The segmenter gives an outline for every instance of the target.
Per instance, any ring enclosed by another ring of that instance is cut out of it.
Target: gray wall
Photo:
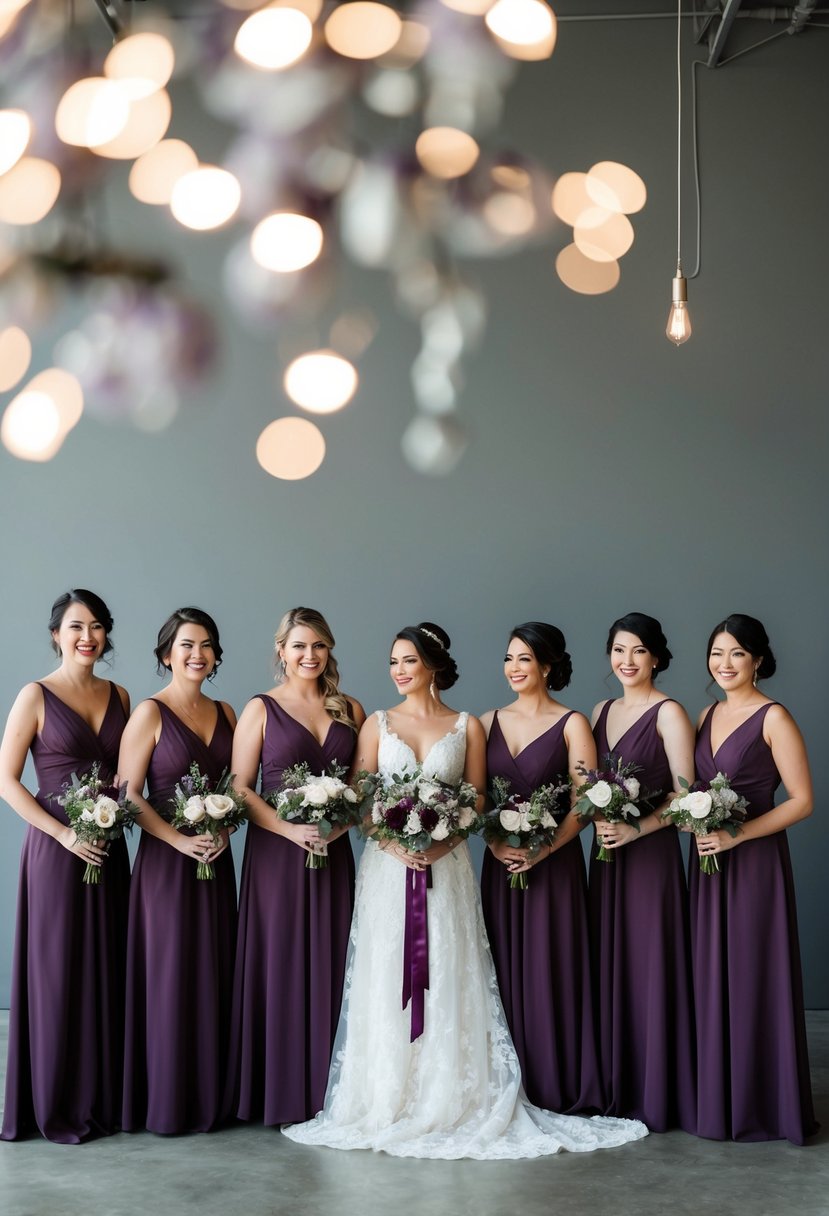
[[[303,483],[274,482],[256,466],[253,450],[259,431],[287,406],[274,395],[271,343],[244,333],[227,314],[225,358],[215,378],[164,435],[151,437],[84,419],[52,464],[22,464],[0,451],[5,644],[0,683],[0,712],[5,712],[20,685],[50,670],[46,620],[53,597],[71,584],[92,586],[107,598],[116,618],[114,675],[138,701],[158,688],[151,655],[156,629],[172,607],[200,603],[219,618],[226,652],[216,691],[237,706],[269,684],[271,637],[280,613],[298,602],[320,607],[333,623],[345,688],[371,709],[394,701],[385,666],[393,629],[427,616],[448,627],[462,674],[451,704],[480,712],[507,699],[500,664],[509,626],[530,616],[553,620],[565,630],[576,669],[567,703],[587,711],[610,690],[603,646],[609,621],[634,607],[661,618],[677,658],[664,684],[695,716],[707,700],[704,644],[712,624],[730,611],[749,611],[765,620],[779,659],[779,674],[767,688],[799,719],[819,775],[815,816],[792,831],[808,1005],[829,1006],[829,959],[818,930],[825,919],[827,837],[821,767],[826,726],[827,587],[824,470],[827,451],[826,214],[829,181],[823,117],[829,110],[829,32],[786,38],[701,79],[700,108],[704,205],[702,276],[690,286],[695,337],[678,351],[663,336],[674,261],[673,30],[670,22],[630,22],[611,26],[567,25],[551,63],[525,69],[510,96],[507,133],[559,173],[611,157],[633,165],[648,183],[649,199],[615,293],[597,299],[574,296],[557,281],[552,260],[562,240],[517,258],[469,268],[486,287],[492,310],[485,346],[470,364],[463,411],[475,439],[454,477],[429,482],[407,470],[398,439],[412,408],[407,371],[418,344],[414,328],[395,315],[383,276],[348,271],[341,296],[369,303],[383,315],[382,330],[363,360],[361,393],[343,414],[321,422],[330,450],[321,472]],[[201,237],[150,227],[148,214],[119,194],[119,208],[140,244],[187,250],[192,281],[215,302],[221,252],[235,236]],[[7,998],[22,822],[6,807],[0,820],[0,1004]],[[202,133],[202,154],[219,134]]]

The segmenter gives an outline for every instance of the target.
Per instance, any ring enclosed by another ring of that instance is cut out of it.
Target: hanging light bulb
[[[672,282],[672,301],[666,329],[666,336],[678,346],[684,343],[691,337],[692,331],[691,321],[687,303],[687,279],[682,275],[681,266],[678,263],[676,274]]]
[[[681,259],[681,133],[682,125],[681,32],[682,2],[678,0],[677,9],[676,63],[677,79],[677,259],[676,272],[672,282],[672,301],[666,328],[666,337],[678,346],[684,343],[691,337],[692,329],[687,303],[687,280],[682,272]]]

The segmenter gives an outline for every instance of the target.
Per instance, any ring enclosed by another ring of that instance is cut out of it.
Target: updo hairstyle
[[[740,646],[756,659],[761,659],[756,671],[756,680],[767,679],[774,675],[777,664],[769,643],[769,639],[765,628],[759,620],[746,614],[731,614],[714,628],[709,638],[705,659],[709,660],[715,639],[719,633],[728,633],[736,639]]]
[[[110,636],[114,623],[111,613],[103,599],[89,589],[75,588],[59,596],[52,605],[48,628],[51,634],[59,630],[67,610],[71,605],[77,603],[86,607],[103,627],[107,636],[102,654],[106,654],[113,649]],[[58,656],[61,652],[59,644],[52,637],[52,648]]]
[[[667,670],[673,656],[668,647],[666,637],[658,620],[644,613],[632,612],[615,621],[609,630],[606,652],[610,656],[616,633],[627,632],[639,638],[642,644],[656,661],[653,678]]]
[[[513,628],[510,634],[510,639],[517,638],[530,648],[540,665],[549,669],[545,679],[546,688],[551,691],[560,691],[569,684],[572,674],[572,663],[562,631],[555,626],[544,622],[532,621]]]
[[[449,653],[451,642],[448,634],[439,626],[431,622],[425,621],[417,625],[404,627],[395,636],[395,640],[405,640],[412,643],[424,664],[434,673],[434,684],[437,689],[443,691],[452,687],[458,679],[458,671],[456,663]]]

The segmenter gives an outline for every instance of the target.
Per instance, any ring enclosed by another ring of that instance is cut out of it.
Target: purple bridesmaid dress
[[[806,1037],[794,885],[786,832],[747,841],[719,857],[720,874],[701,875],[695,848],[690,859],[691,923],[698,1037],[698,1133],[706,1138],[745,1141],[787,1139],[798,1145],[818,1129],[813,1110]],[[727,737],[714,756],[711,745],[711,710],[707,714],[697,735],[696,778],[708,782],[721,771],[748,802],[749,820],[771,809],[780,777],[762,731],[768,704],[759,709]]]
[[[605,1105],[597,1057],[593,1017],[587,920],[587,885],[581,845],[578,836],[532,869],[525,891],[510,889],[507,869],[486,850],[480,884],[484,915],[506,1017],[521,1065],[524,1088],[531,1103],[563,1114],[586,1110],[601,1111]],[[526,799],[539,786],[559,782],[569,769],[564,730],[569,713],[512,758],[495,712],[487,746],[488,776],[508,779],[513,792]]]
[[[98,885],[83,884],[84,863],[39,829],[29,825],[22,850],[12,982],[6,1086],[2,1139],[13,1140],[38,1132],[52,1142],[73,1144],[118,1130],[120,1123],[124,1010],[124,968],[129,890],[129,861],[124,839],[113,842]],[[108,707],[98,735],[83,718],[43,684],[44,724],[31,746],[39,788],[36,798],[43,809],[62,823],[69,823],[55,797],[72,774],[85,775],[96,761],[103,779],[113,778],[126,717],[116,686],[112,683]]]
[[[342,996],[346,955],[354,898],[354,859],[347,833],[330,845],[327,869],[306,869],[306,852],[286,838],[249,823],[240,889],[239,928],[233,998],[232,1041],[233,1052],[229,1081],[233,1109],[241,1120],[262,1120],[268,1125],[306,1121],[322,1108]],[[317,775],[335,764],[349,766],[357,735],[343,723],[332,721],[323,745],[268,694],[260,695],[267,713],[261,760],[262,797],[279,788],[283,770],[304,761]]]
[[[613,851],[612,862],[597,861],[595,847],[590,865],[589,898],[595,993],[598,1009],[600,1062],[609,1103],[606,1114],[639,1118],[654,1132],[677,1127],[692,1133],[696,1128],[694,1030],[687,893],[677,829],[669,825]],[[641,768],[635,775],[655,808],[672,788],[672,774],[656,724],[664,699],[645,711],[617,741],[612,753]],[[611,702],[604,704],[594,730],[600,767],[610,751],[605,727]]]
[[[162,1134],[208,1131],[228,1115],[223,1105],[230,1018],[230,999],[237,919],[235,872],[229,848],[213,864],[216,876],[211,880],[197,879],[197,862],[148,832],[142,832],[132,880],[127,958],[127,1002],[123,1123],[124,1131],[148,1130]],[[195,761],[203,774],[215,782],[230,766],[233,732],[223,708],[217,703],[217,723],[208,745],[167,706],[157,700],[163,727],[147,772],[148,802],[168,821],[175,814],[170,804],[177,783]]]

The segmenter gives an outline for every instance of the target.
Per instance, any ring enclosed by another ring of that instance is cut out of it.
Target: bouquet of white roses
[[[506,778],[494,777],[490,794],[495,809],[483,818],[481,830],[486,842],[503,842],[513,847],[528,849],[530,859],[534,858],[542,847],[552,845],[557,823],[556,817],[566,809],[564,798],[570,788],[569,779],[559,784],[542,786],[534,789],[528,801],[510,791],[510,783]],[[528,884],[527,872],[523,871],[509,875],[509,888],[525,890]]]
[[[140,812],[138,807],[126,797],[127,783],[115,786],[100,777],[97,761],[89,772],[80,778],[74,773],[71,780],[64,784],[62,794],[56,799],[64,808],[78,840],[88,843],[104,842],[107,847],[111,841],[121,837],[125,830],[131,831]],[[87,884],[99,884],[101,879],[101,867],[87,862],[82,881]]]
[[[741,823],[746,817],[747,801],[732,789],[726,776],[719,772],[707,786],[704,782],[695,782],[692,786],[683,778],[679,778],[679,784],[685,792],[673,800],[662,814],[662,818],[670,819],[679,827],[691,831],[697,836],[703,836],[722,828],[734,837],[739,833]],[[701,873],[710,874],[720,871],[716,855],[699,855]]]
[[[222,831],[239,826],[248,817],[245,797],[232,788],[233,775],[225,770],[217,781],[213,781],[201,772],[197,763],[193,762],[188,773],[177,783],[173,802],[174,812],[171,825],[177,830],[193,829],[198,833],[210,835],[215,843],[219,843]],[[212,879],[216,876],[212,864],[200,861],[197,868],[197,879],[202,880]]]
[[[591,818],[598,812],[607,822],[615,823],[625,822],[639,831],[638,819],[642,813],[636,801],[645,802],[638,779],[633,775],[641,767],[634,764],[623,765],[617,756],[609,755],[604,758],[605,769],[601,770],[580,770],[584,780],[577,790],[577,800],[573,809],[581,819]],[[597,854],[597,860],[610,862],[614,860],[614,855],[601,845]]]
[[[474,786],[463,781],[455,785],[425,775],[418,767],[413,773],[394,774],[391,783],[384,785],[378,781],[374,787],[370,808],[370,823],[366,828],[378,839],[389,839],[412,851],[422,852],[452,836],[465,837],[476,828],[478,821],[476,807],[478,795]],[[365,789],[367,774],[357,774]]]
[[[352,827],[359,822],[358,794],[343,780],[346,771],[342,766],[332,765],[327,774],[314,775],[307,764],[301,763],[286,769],[282,776],[282,788],[269,796],[268,800],[275,808],[279,817],[287,822],[316,825],[323,842],[319,849],[308,853],[305,866],[312,869],[326,868],[328,864],[327,848],[324,842],[336,826]]]

